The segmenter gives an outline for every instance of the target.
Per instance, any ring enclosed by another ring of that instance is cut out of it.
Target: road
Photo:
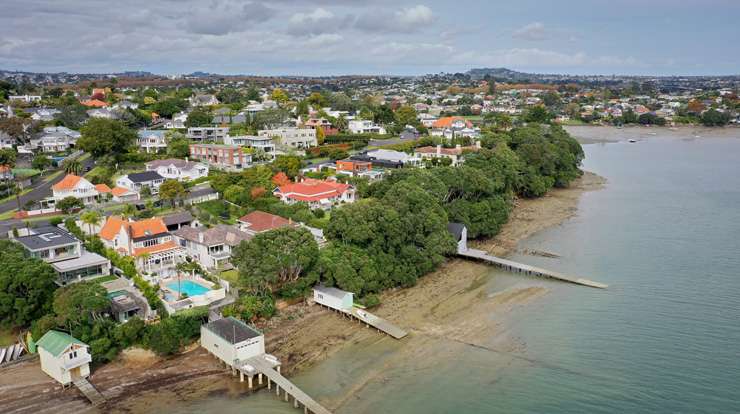
[[[20,196],[20,205],[23,206],[29,201],[37,201],[52,195],[51,187],[63,179],[66,174],[62,174],[51,180],[39,182],[34,189],[29,192]],[[17,209],[18,205],[16,198],[13,198],[0,204],[0,214]],[[92,156],[82,162],[83,166],[83,169],[91,168],[95,165]]]

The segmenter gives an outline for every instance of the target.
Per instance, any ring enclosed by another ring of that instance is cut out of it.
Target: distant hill
[[[498,80],[519,81],[529,80],[537,77],[537,75],[515,71],[507,68],[473,68],[466,73],[471,76],[472,79],[480,80],[488,76]]]

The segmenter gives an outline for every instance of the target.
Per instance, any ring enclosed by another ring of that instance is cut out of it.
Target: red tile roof
[[[167,229],[163,220],[158,217],[132,222],[127,221],[118,216],[109,216],[100,231],[99,235],[102,239],[113,240],[122,228],[126,229],[133,238],[139,238],[152,235],[167,233]]]
[[[133,256],[140,256],[144,254],[150,254],[169,250],[179,248],[175,241],[170,241],[166,242],[147,247],[134,249]]]
[[[239,221],[248,225],[247,229],[256,233],[259,233],[291,225],[289,220],[282,217],[261,211],[254,211],[240,218]]]
[[[311,202],[340,196],[344,193],[352,186],[345,184],[332,181],[324,181],[307,178],[301,182],[289,184],[278,188],[278,192],[286,197],[300,201]]]
[[[105,102],[97,99],[92,99],[81,102],[82,105],[89,107],[95,107],[99,108],[106,107],[109,105]]]
[[[112,195],[118,197],[119,197],[126,194],[134,193],[133,191],[123,187],[114,187],[111,191]]]
[[[110,187],[106,184],[102,183],[100,184],[96,184],[95,187],[96,190],[101,193],[109,193],[112,191]]]

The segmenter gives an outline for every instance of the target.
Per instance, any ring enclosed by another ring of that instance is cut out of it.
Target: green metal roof
[[[72,344],[77,344],[83,346],[88,346],[88,345],[66,333],[53,330],[49,330],[37,343],[37,347],[43,348],[54,356],[58,356]]]

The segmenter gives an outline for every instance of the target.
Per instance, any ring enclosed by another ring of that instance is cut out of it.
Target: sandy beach
[[[105,412],[138,413],[151,412],[175,399],[182,401],[201,399],[210,395],[243,395],[248,392],[246,385],[235,380],[223,365],[196,345],[180,355],[165,359],[159,358],[144,350],[127,350],[114,362],[93,370],[90,380],[108,399],[106,406],[98,409],[92,407],[75,388],[63,390],[41,371],[37,360],[28,361],[3,369],[0,376],[0,405],[5,413]],[[420,342],[443,338],[474,346],[484,346],[477,343],[478,339],[491,334],[490,330],[497,328],[486,325],[473,316],[482,312],[503,317],[512,310],[547,294],[547,288],[539,286],[513,287],[481,300],[483,281],[490,269],[481,264],[451,259],[435,272],[424,277],[413,288],[392,290],[382,294],[382,303],[374,312],[408,330],[412,335],[406,340]],[[284,372],[289,375],[324,360],[347,344],[358,342],[379,334],[321,308],[302,303],[283,310],[279,316],[259,326],[265,332],[268,351],[282,360]],[[495,239],[474,242],[475,246],[500,255],[513,252],[520,241],[541,230],[561,223],[576,214],[578,201],[583,192],[601,188],[606,182],[602,177],[587,172],[569,188],[552,190],[547,196],[532,200],[517,200],[511,218]],[[351,393],[325,403],[331,410],[342,406]],[[406,347],[393,358],[404,358],[411,349],[423,349],[423,346]],[[503,343],[504,347],[517,347],[516,343]],[[357,385],[371,381],[373,374]]]

